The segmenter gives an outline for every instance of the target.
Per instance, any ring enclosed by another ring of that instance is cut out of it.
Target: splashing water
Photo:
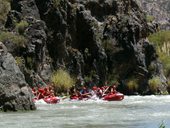
[[[45,128],[104,128],[102,127],[111,128],[158,128],[163,120],[165,126],[170,126],[170,110],[169,112],[170,104],[170,96],[126,96],[123,101],[118,101],[110,102],[99,100],[75,101],[71,101],[67,99],[62,101],[58,104],[47,104],[42,101],[36,103],[37,107],[37,111],[26,112],[6,113],[1,113],[0,116],[1,121],[0,122],[0,128],[40,128],[38,127]]]

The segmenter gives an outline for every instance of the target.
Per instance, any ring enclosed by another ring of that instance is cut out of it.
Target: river
[[[170,127],[170,96],[125,96],[125,100],[121,101],[108,102],[99,100],[95,101],[91,100],[87,101],[73,101],[65,100],[60,102],[59,104],[51,105],[43,103],[37,103],[37,111],[19,112],[9,112],[5,113],[1,112],[0,115],[0,128],[158,128],[162,121],[166,128]]]

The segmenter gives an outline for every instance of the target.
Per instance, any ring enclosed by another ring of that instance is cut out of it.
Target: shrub
[[[153,22],[155,19],[155,17],[150,15],[147,15],[146,18],[147,22]]]
[[[103,41],[102,46],[103,46],[105,50],[111,51],[115,51],[113,49],[115,48],[114,44],[115,42],[114,41],[110,39],[105,39],[107,40]]]
[[[31,69],[34,67],[34,61],[31,57],[27,56],[26,61],[26,66]]]
[[[158,46],[162,46],[164,42],[170,42],[170,30],[168,31],[160,31],[151,35],[148,37],[149,41],[154,43]]]
[[[19,47],[24,47],[27,41],[27,40],[24,36],[18,35],[13,34],[15,33],[9,32],[1,32],[0,35],[0,41],[3,42],[9,41],[14,43]]]
[[[85,83],[86,82],[92,81],[92,78],[89,76],[85,76],[84,79]]]
[[[28,26],[29,25],[28,22],[24,21],[22,21],[16,24],[16,28],[19,34],[23,35],[23,34],[25,30]]]
[[[157,52],[161,61],[163,65],[165,74],[166,76],[170,75],[170,31],[162,31],[158,32],[149,36],[148,38],[150,42],[153,42],[156,46]]]
[[[160,59],[162,63],[164,68],[164,72],[166,76],[169,76],[170,74],[170,56],[166,55],[168,54],[162,53],[159,52],[158,55],[159,53],[159,59]]]
[[[158,77],[153,77],[153,78],[149,80],[148,85],[149,83],[149,87],[151,92],[156,94],[160,85],[162,84],[160,78]]]
[[[134,92],[138,90],[138,84],[137,80],[133,79],[134,80],[129,80],[127,83],[128,90],[132,92]]]
[[[24,65],[25,61],[24,62],[24,58],[16,56],[15,59],[17,65],[19,66]]]
[[[61,0],[53,0],[53,4],[55,8],[59,8],[58,7],[60,4]]]
[[[10,5],[9,1],[5,0],[0,0],[0,25],[1,23],[4,24],[5,23],[7,16],[7,15],[10,10]]]
[[[22,72],[23,70],[24,72],[25,66],[25,62],[24,58],[20,56],[16,56],[15,59],[16,63]]]
[[[67,71],[60,69],[56,71],[55,71],[51,77],[51,81],[54,83],[55,89],[56,90],[59,92],[60,91],[66,91],[74,85],[75,85],[75,81],[70,75]]]

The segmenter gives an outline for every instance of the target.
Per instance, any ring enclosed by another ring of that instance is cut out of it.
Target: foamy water
[[[67,99],[62,101],[58,104],[52,105],[47,104],[43,101],[39,101],[36,103],[37,107],[37,111],[9,113],[0,113],[0,128],[40,128],[38,127],[45,128],[105,128],[158,128],[162,121],[165,123],[166,128],[170,127],[170,96],[125,96],[125,100],[121,101],[108,102],[100,100],[75,101],[71,101]]]

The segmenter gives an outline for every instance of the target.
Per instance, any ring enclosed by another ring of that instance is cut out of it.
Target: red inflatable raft
[[[70,100],[79,100],[79,97],[77,96],[70,96]]]
[[[57,97],[51,97],[47,98],[43,98],[44,101],[49,104],[54,104],[59,103],[60,99]]]
[[[103,100],[112,101],[120,101],[124,99],[124,95],[122,93],[116,92],[118,93],[110,94],[109,94],[103,97]]]
[[[78,96],[72,96],[71,95],[70,100],[87,100],[91,98],[82,97]]]

